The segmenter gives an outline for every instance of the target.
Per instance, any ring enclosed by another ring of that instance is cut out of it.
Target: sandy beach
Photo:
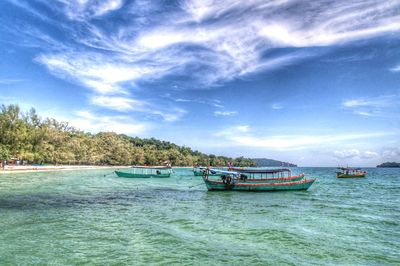
[[[58,166],[52,165],[39,166],[33,165],[26,165],[24,166],[5,166],[5,168],[4,169],[0,169],[0,174],[11,173],[21,173],[38,172],[61,171],[87,170],[112,169],[119,168],[128,168],[132,166],[107,166],[85,165],[56,165]]]

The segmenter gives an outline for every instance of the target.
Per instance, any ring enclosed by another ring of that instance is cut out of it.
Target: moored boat
[[[224,174],[219,180],[210,180],[207,171],[203,178],[205,183],[208,190],[214,190],[219,191],[223,190],[244,191],[273,191],[296,190],[306,190],[314,183],[315,179],[305,179],[294,181],[273,182],[269,181],[259,182],[261,181],[256,182],[246,181],[240,179],[240,173],[231,171],[225,171],[213,170],[218,171]],[[301,175],[303,179],[304,175]]]
[[[115,171],[115,173],[118,177],[133,178],[169,178],[171,174],[171,167],[149,167],[136,166],[132,167],[132,170],[126,171]]]
[[[341,171],[336,172],[337,179],[338,178],[362,178],[366,176],[367,172],[362,170],[361,168],[355,168],[343,167],[339,167],[337,168]]]

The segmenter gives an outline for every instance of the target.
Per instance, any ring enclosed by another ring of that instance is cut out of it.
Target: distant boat
[[[366,171],[362,171],[361,168],[356,168],[342,167],[338,167],[339,171],[337,172],[336,173],[337,178],[361,178],[365,177],[367,173]]]
[[[219,191],[223,190],[244,191],[272,191],[295,190],[306,190],[314,183],[315,179],[303,179],[304,175],[298,176],[299,180],[295,181],[274,180],[265,178],[261,181],[262,178],[257,178],[258,181],[251,181],[251,179],[247,180],[240,179],[240,172],[218,170],[214,169],[207,169],[207,171],[203,178],[204,181],[208,190],[215,190]],[[214,171],[223,174],[220,178],[220,180],[210,180],[207,174],[208,171]],[[265,173],[265,170],[258,170],[257,173]],[[286,177],[277,177],[279,179]]]
[[[135,166],[131,168],[133,169],[132,170],[126,171],[115,171],[116,175],[119,177],[132,178],[169,178],[171,174],[171,167],[158,166],[154,167],[139,166]]]

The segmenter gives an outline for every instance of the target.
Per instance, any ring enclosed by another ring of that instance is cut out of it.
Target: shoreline
[[[95,170],[110,169],[131,168],[133,165],[128,165],[114,166],[110,165],[106,166],[86,165],[62,165],[54,166],[56,165],[39,166],[27,165],[25,166],[7,166],[3,169],[0,169],[0,174],[21,173],[26,173],[49,172],[67,171],[90,170]],[[191,166],[175,166],[171,169],[178,168],[185,168],[189,169],[194,167]]]
[[[33,173],[40,172],[63,171],[67,171],[88,170],[92,170],[111,169],[126,168],[130,168],[131,166],[104,166],[82,165],[70,165],[48,166],[34,166],[28,165],[30,166],[7,166],[3,169],[0,169],[0,174],[19,173]]]

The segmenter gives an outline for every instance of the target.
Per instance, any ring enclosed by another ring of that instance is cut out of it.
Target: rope
[[[205,183],[203,182],[196,185],[190,186],[189,185],[189,189],[190,189],[197,186],[202,185]]]
[[[114,174],[115,172],[114,170],[113,172],[108,174],[104,174],[103,178],[104,177],[109,176]]]

